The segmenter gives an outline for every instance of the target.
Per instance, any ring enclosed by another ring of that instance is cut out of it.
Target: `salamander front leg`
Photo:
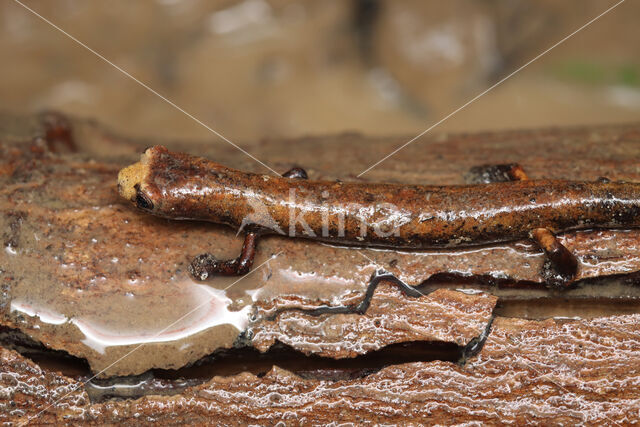
[[[188,268],[189,272],[198,280],[205,280],[210,276],[215,274],[224,275],[243,275],[249,272],[254,260],[256,250],[257,238],[257,233],[250,232],[245,235],[245,238],[240,255],[236,258],[231,260],[219,260],[209,253],[201,254],[194,258]]]
[[[281,175],[285,178],[298,179],[308,179],[308,175],[305,169],[299,167],[295,167]]]
[[[562,287],[567,287],[573,282],[578,268],[578,263],[576,258],[566,247],[562,245],[551,231],[545,228],[538,228],[531,231],[531,238],[542,248],[548,258],[543,267],[543,276],[547,284]]]
[[[512,163],[510,164],[486,165],[478,166],[471,168],[467,174],[465,174],[465,180],[469,183],[473,183],[477,184],[484,183],[490,183],[516,181],[528,180],[528,177],[523,168],[518,163]]]

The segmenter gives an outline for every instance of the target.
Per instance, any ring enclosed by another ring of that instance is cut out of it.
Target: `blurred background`
[[[233,141],[357,131],[367,135],[417,134],[616,3],[608,0],[462,0],[440,1],[398,0],[147,0],[143,1],[23,0],[25,4]],[[438,127],[438,131],[470,131],[542,126],[628,122],[640,119],[640,60],[639,1],[629,0]],[[137,136],[193,138],[215,138],[209,132],[11,0],[0,3],[0,109],[16,112],[56,109],[76,115],[95,118],[121,133]]]

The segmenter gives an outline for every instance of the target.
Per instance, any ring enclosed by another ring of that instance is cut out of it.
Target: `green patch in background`
[[[562,63],[558,63],[551,67],[550,72],[553,76],[561,80],[575,83],[595,86],[614,85],[619,85],[636,87],[640,86],[640,67],[635,64],[629,64],[615,65],[583,60],[571,60]]]
[[[637,66],[628,64],[623,66],[618,69],[618,78],[621,84],[629,86],[640,86],[640,72]]]

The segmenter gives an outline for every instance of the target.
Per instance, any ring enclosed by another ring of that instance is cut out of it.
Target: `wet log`
[[[563,292],[546,288],[541,275],[544,256],[531,242],[519,241],[495,246],[429,251],[375,250],[333,246],[297,239],[271,237],[261,240],[254,269],[242,279],[217,277],[202,283],[191,279],[186,268],[193,257],[207,251],[222,259],[236,257],[242,242],[232,229],[206,224],[158,219],[136,210],[117,196],[116,171],[137,160],[143,148],[159,141],[139,141],[117,136],[93,122],[50,114],[25,117],[0,115],[0,324],[37,342],[44,349],[59,350],[88,363],[89,371],[74,375],[25,359],[25,348],[2,341],[3,415],[8,421],[36,415],[40,422],[130,423],[158,421],[171,422],[243,421],[275,424],[281,417],[290,423],[377,420],[381,422],[544,422],[614,424],[638,420],[637,366],[640,259],[638,230],[592,230],[563,233],[559,238],[579,259],[579,276],[575,286]],[[519,162],[533,178],[640,180],[640,125],[625,125],[424,137],[358,179],[357,174],[407,140],[403,138],[369,138],[354,134],[284,141],[262,141],[242,146],[279,172],[302,164],[312,178],[431,184],[464,184],[465,172],[478,164]],[[138,399],[120,396],[124,401],[91,402],[89,377],[148,378],[150,371],[159,388]],[[268,174],[258,163],[223,142],[165,142],[170,149],[197,154],[238,169]],[[378,286],[365,313],[320,314],[319,308],[352,306],[364,300],[371,273],[382,268],[419,290],[422,296],[409,298],[390,282]],[[223,351],[249,352],[241,374],[219,371],[176,385],[180,375],[210,360],[217,364]],[[438,349],[424,357],[402,358],[426,345]],[[352,368],[375,354],[385,355],[365,370]],[[274,366],[266,375],[254,366],[258,362]],[[273,355],[292,354],[298,367]],[[327,361],[351,361],[348,370]],[[525,319],[493,318],[500,313]],[[65,397],[72,384],[79,388]]]
[[[366,377],[345,381],[305,379],[277,366],[261,377],[248,373],[214,378],[202,385],[189,388],[174,396],[147,396],[139,399],[91,404],[80,383],[55,373],[45,372],[34,363],[9,350],[0,350],[1,421],[25,421],[31,419],[41,423],[65,422],[94,424],[215,423],[226,425],[257,423],[266,425],[344,422],[365,422],[438,424],[481,423],[619,425],[637,422],[640,412],[640,319],[636,314],[577,321],[535,321],[497,317],[481,351],[463,365],[443,361],[408,363],[390,366]]]

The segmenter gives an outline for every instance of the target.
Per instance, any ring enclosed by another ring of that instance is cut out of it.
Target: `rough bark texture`
[[[47,132],[37,121],[18,120],[2,128],[12,136],[1,139],[3,173],[0,206],[5,248],[0,254],[3,278],[2,325],[17,328],[51,348],[60,349],[88,360],[95,373],[107,369],[101,376],[138,374],[152,368],[179,368],[219,349],[231,347],[241,331],[248,327],[251,310],[257,310],[256,321],[261,322],[263,310],[256,309],[262,303],[279,310],[292,306],[289,296],[310,306],[347,304],[361,299],[377,263],[393,264],[395,251],[371,254],[375,264],[350,249],[330,247],[303,240],[270,238],[260,243],[255,271],[241,279],[217,277],[205,284],[193,282],[186,268],[192,257],[207,250],[222,258],[235,256],[240,243],[232,230],[207,224],[165,221],[137,211],[118,197],[115,182],[118,169],[138,156],[143,146],[106,135],[101,129],[79,121],[73,129],[78,153],[57,152],[40,136]],[[462,309],[478,316],[441,318],[441,311],[424,311],[396,291],[385,302],[404,312],[408,322],[421,322],[423,333],[404,333],[405,327],[397,322],[381,322],[378,341],[370,344],[371,349],[416,338],[465,344],[481,333],[490,317],[495,299],[485,295],[459,296],[468,307]],[[343,357],[355,354],[328,350],[336,345],[335,338],[323,338],[316,327],[305,333],[325,356]],[[278,333],[278,338],[298,348],[304,329]],[[369,335],[355,329],[360,317],[351,316],[351,327],[363,343]],[[129,153],[125,156],[102,155],[105,145]],[[135,355],[110,366],[135,348]],[[475,308],[476,299],[483,308]]]
[[[235,284],[236,278],[216,278],[204,284],[192,281],[185,270],[194,255],[207,251],[222,259],[236,257],[242,243],[233,230],[206,224],[167,221],[139,212],[118,198],[114,180],[119,168],[136,161],[147,142],[116,137],[94,123],[70,119],[74,144],[46,140],[47,122],[41,117],[0,117],[0,278],[0,324],[20,330],[42,344],[87,359],[93,372],[105,376],[138,374],[153,368],[181,368],[219,349],[248,344],[264,350],[279,340],[307,354],[344,359],[402,342],[435,341],[465,346],[483,333],[497,308],[518,316],[608,317],[568,322],[496,319],[484,349],[464,365],[441,361],[401,364],[387,359],[385,368],[362,378],[337,381],[299,378],[280,365],[263,377],[250,374],[214,378],[174,396],[90,404],[84,391],[76,391],[38,416],[37,422],[137,423],[142,421],[248,423],[359,421],[446,423],[471,421],[611,424],[640,419],[637,372],[639,348],[638,316],[638,312],[639,230],[598,230],[566,233],[559,238],[577,256],[580,264],[577,287],[559,294],[541,285],[542,253],[529,242],[447,251],[358,250],[281,237],[267,237],[259,243],[254,270]],[[363,180],[442,185],[464,183],[464,172],[478,164],[520,162],[530,177],[587,180],[603,176],[616,180],[640,181],[640,125],[524,131],[431,137],[418,141],[363,176]],[[319,139],[308,138],[295,141],[295,157],[288,141],[264,141],[244,147],[277,170],[284,171],[295,165],[305,166],[311,178],[354,180],[357,174],[406,140],[402,138],[372,139],[349,134]],[[77,381],[37,366],[12,351],[2,350],[2,417],[13,420],[37,414]],[[314,316],[304,311],[358,303],[364,296],[371,274],[381,266],[427,295],[410,299],[388,283],[379,286],[366,313]],[[259,165],[225,143],[165,143],[170,149],[190,152],[238,169],[265,172]]]
[[[365,314],[325,314],[318,316],[311,315],[298,311],[285,311],[276,315],[274,319],[255,322],[250,331],[254,331],[252,343],[256,348],[265,351],[276,341],[286,344],[307,354],[314,354],[333,358],[352,357],[370,352],[398,342],[427,341],[438,341],[449,342],[454,338],[453,343],[463,346],[479,335],[478,331],[486,327],[498,298],[487,294],[469,295],[445,289],[438,290],[418,298],[406,298],[396,286],[385,284],[378,287]]]
[[[85,393],[78,391],[62,400],[68,404],[45,407],[56,400],[74,381],[52,373],[43,373],[37,366],[11,351],[2,350],[2,403],[15,402],[13,412],[4,412],[4,420],[25,420],[45,409],[34,421],[42,423],[61,422],[104,424],[199,423],[238,424],[255,423],[275,425],[283,421],[288,424],[345,422],[454,424],[475,422],[497,424],[560,424],[619,425],[637,422],[640,415],[640,316],[633,315],[602,318],[581,321],[533,321],[505,318],[496,319],[482,351],[463,366],[447,362],[414,363],[391,366],[364,378],[348,381],[305,380],[276,366],[263,378],[246,373],[229,377],[216,377],[207,383],[187,390],[176,396],[151,396],[132,401],[118,401],[89,405]]]

